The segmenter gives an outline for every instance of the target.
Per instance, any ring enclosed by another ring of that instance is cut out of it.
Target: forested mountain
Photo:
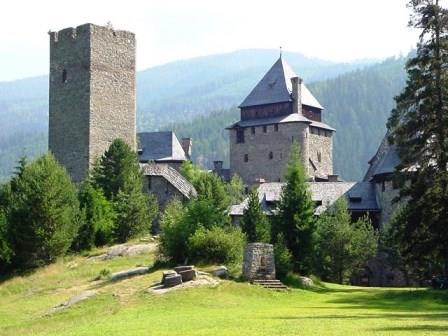
[[[195,160],[209,167],[213,159],[228,159],[227,134],[223,128],[239,117],[236,107],[278,57],[278,50],[243,50],[231,53],[202,57],[167,64],[139,72],[137,78],[137,118],[139,130],[159,130],[174,127],[181,135],[192,136],[194,143],[193,151]],[[404,59],[393,59],[374,65],[370,62],[343,64],[308,58],[297,53],[283,53],[285,57],[298,74],[304,78],[317,97],[326,108],[326,120],[338,129],[335,141],[335,155],[336,169],[347,178],[359,178],[363,172],[366,161],[373,153],[384,131],[384,122],[390,112],[393,97],[403,85],[404,77],[403,67]],[[24,155],[33,156],[44,151],[47,145],[48,109],[48,77],[42,77],[0,83],[0,176],[9,176],[19,157]]]

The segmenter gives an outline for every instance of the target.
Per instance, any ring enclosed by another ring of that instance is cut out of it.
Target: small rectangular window
[[[255,127],[251,127],[251,133],[254,134],[255,134]]]
[[[274,125],[274,129],[277,133],[279,128],[278,125],[279,124],[276,124]]]
[[[266,133],[267,133],[267,127],[265,124],[263,127],[263,132]]]
[[[244,162],[248,162],[249,159],[248,154],[244,154]]]
[[[244,129],[237,129],[236,134],[237,136],[236,143],[243,143],[245,142],[244,133]]]

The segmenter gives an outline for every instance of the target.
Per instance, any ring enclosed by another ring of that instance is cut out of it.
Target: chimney
[[[191,158],[192,146],[192,139],[190,138],[182,138],[181,143],[181,145],[188,160]]]
[[[222,171],[223,167],[223,161],[213,161],[214,167],[214,171],[218,173],[221,171]]]
[[[328,182],[339,182],[339,178],[337,174],[332,174],[334,175],[328,175]]]
[[[293,109],[293,113],[303,114],[302,113],[301,92],[301,85],[303,81],[302,78],[296,76],[291,78],[292,85],[292,89]]]

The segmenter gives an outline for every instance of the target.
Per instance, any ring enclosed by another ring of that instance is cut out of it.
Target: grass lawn
[[[147,264],[152,262],[148,256],[138,256],[128,258],[120,257],[107,261],[88,262],[84,257],[69,258],[25,276],[13,278],[0,283],[0,335],[221,335],[429,335],[448,335],[448,293],[418,289],[397,289],[363,288],[333,285],[328,284],[324,287],[311,290],[293,289],[286,293],[274,292],[243,283],[224,281],[215,288],[208,287],[185,289],[161,295],[147,292],[147,288],[161,277],[162,270],[114,283],[105,280],[91,281],[104,269],[114,271]],[[99,294],[66,310],[50,315],[46,315],[50,308],[65,301],[71,296],[85,289],[96,289]]]

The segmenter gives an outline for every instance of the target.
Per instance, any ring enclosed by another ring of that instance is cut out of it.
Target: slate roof
[[[270,118],[265,118],[245,120],[241,120],[226,128],[229,129],[240,127],[246,127],[266,125],[284,123],[302,122],[310,124],[312,126],[321,128],[326,129],[331,131],[335,131],[335,129],[328,125],[322,122],[313,121],[300,114],[294,113],[289,115]]]
[[[183,176],[176,170],[167,164],[155,163],[147,163],[143,164],[140,164],[142,171],[145,176],[160,176],[166,179],[170,183],[181,193],[187,198],[196,197],[197,193],[193,185]]]
[[[245,107],[269,104],[285,102],[291,102],[292,85],[291,78],[298,77],[286,61],[281,57],[280,57],[239,106],[241,108]],[[320,109],[324,109],[317,100],[302,82],[301,89],[301,98],[302,104]]]
[[[386,134],[381,143],[375,155],[369,162],[369,167],[364,178],[364,181],[369,181],[377,177],[392,174],[394,173],[395,169],[400,163],[401,161],[398,155],[395,145],[389,144],[387,137],[389,136]]]
[[[316,207],[315,214],[319,215],[323,212],[338,199],[343,196],[347,198],[349,210],[354,212],[359,211],[368,211],[375,212],[380,210],[376,201],[374,186],[371,182],[308,182],[311,194],[312,200],[321,204]],[[275,213],[275,203],[280,201],[281,194],[284,183],[276,182],[261,184],[258,188],[260,202],[265,213],[269,215]],[[231,206],[230,215],[235,216],[242,216],[248,205],[248,199],[245,199],[241,204]]]
[[[188,160],[181,145],[173,131],[164,131],[162,132],[143,132],[137,134],[139,146],[139,161],[144,162],[153,161],[158,162],[181,161]]]

